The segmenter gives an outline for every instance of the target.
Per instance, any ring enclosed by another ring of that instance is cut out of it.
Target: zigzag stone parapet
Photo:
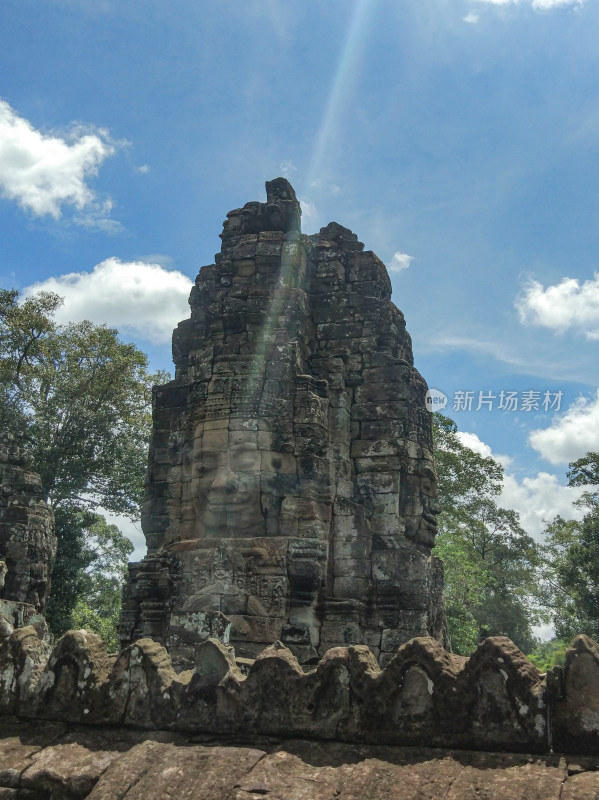
[[[100,638],[87,631],[69,631],[51,650],[33,627],[15,631],[0,643],[0,715],[100,726],[118,726],[218,736],[275,737],[341,741],[358,744],[401,745],[546,753],[553,747],[566,752],[596,752],[599,732],[599,647],[586,637],[577,637],[568,651],[565,668],[541,675],[508,638],[487,638],[468,659],[451,654],[432,638],[416,638],[401,646],[383,670],[365,645],[332,648],[313,669],[302,669],[293,653],[278,641],[261,651],[244,675],[229,647],[214,639],[205,640],[196,650],[194,668],[177,674],[165,648],[151,639],[138,640],[118,655],[108,655]]]

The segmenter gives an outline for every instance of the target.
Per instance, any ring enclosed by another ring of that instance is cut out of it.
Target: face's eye
[[[279,457],[273,457],[271,461],[272,466],[275,470],[279,470],[281,468],[282,464],[282,459]]]
[[[243,472],[256,471],[259,469],[261,456],[259,451],[234,451],[229,454],[229,464],[231,469],[236,472],[238,471]]]
[[[222,457],[219,453],[203,453],[199,459],[198,457],[198,472],[205,472],[215,470],[221,465]]]

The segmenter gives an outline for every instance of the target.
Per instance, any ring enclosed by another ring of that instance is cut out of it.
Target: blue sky
[[[333,219],[350,228],[390,267],[396,304],[405,312],[417,365],[431,386],[449,396],[448,408],[471,447],[500,456],[506,468],[504,503],[520,511],[526,527],[539,537],[545,518],[570,514],[577,491],[564,487],[567,462],[599,447],[599,158],[599,0],[301,0],[200,1],[114,0],[4,0],[0,8],[0,279],[4,287],[51,288],[65,296],[64,319],[90,318],[117,327],[151,355],[153,367],[170,366],[170,330],[187,312],[186,296],[200,266],[212,262],[225,213],[252,199],[264,200],[264,181],[282,174],[290,178],[303,204],[303,230],[310,234]],[[479,392],[564,392],[559,412],[483,410],[467,413],[451,409],[456,391],[473,391],[475,409]]]

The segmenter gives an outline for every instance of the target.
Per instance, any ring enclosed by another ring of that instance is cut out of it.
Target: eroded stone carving
[[[154,424],[143,525],[148,545],[148,557],[130,569],[120,626],[123,644],[147,635],[166,645],[178,669],[192,664],[194,644],[206,638],[206,628],[224,614],[231,622],[230,639],[239,655],[252,657],[266,645],[281,638],[303,663],[315,662],[330,646],[367,643],[383,664],[404,641],[420,635],[445,636],[437,584],[442,577],[431,557],[439,511],[429,415],[425,407],[426,384],[413,365],[411,344],[402,313],[390,302],[391,286],[384,264],[349,230],[333,222],[311,237],[300,234],[301,209],[289,182],[280,178],[267,183],[267,203],[251,202],[227,215],[215,264],[202,267],[190,296],[191,318],[180,323],[172,338],[176,378],[154,392]]]
[[[557,752],[565,750],[596,755],[599,749],[599,645],[585,634],[575,637],[567,651],[564,668],[556,665],[548,675],[548,683],[552,686],[554,694],[562,697],[562,702],[556,703],[553,709],[553,730],[552,743]]]
[[[291,651],[278,640],[261,651],[243,675],[230,648],[212,637],[196,647],[193,668],[177,673],[164,646],[148,638],[135,641],[118,656],[109,654],[99,637],[87,631],[69,631],[51,648],[29,626],[0,641],[0,714],[89,725],[123,726],[197,734],[287,737],[375,744],[451,747],[529,752],[549,752],[552,720],[563,751],[595,752],[598,728],[597,715],[568,717],[572,708],[584,714],[582,701],[594,710],[597,703],[597,645],[580,636],[568,652],[564,679],[565,697],[553,677],[540,674],[508,638],[487,638],[469,658],[452,655],[430,637],[416,638],[402,645],[383,670],[366,645],[330,648],[313,669],[303,669]]]
[[[44,613],[50,590],[50,578],[56,550],[53,512],[43,498],[39,475],[32,471],[25,455],[10,435],[4,433],[0,438],[0,567],[1,578],[0,597],[7,603],[12,604],[5,614],[16,619],[20,613],[27,618],[24,624],[28,624],[36,612]],[[14,603],[34,606],[28,610],[24,608],[19,610]]]

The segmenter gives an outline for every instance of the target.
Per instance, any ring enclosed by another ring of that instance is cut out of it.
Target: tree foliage
[[[445,568],[445,598],[448,626],[453,648],[457,653],[471,653],[481,635],[507,635],[524,651],[531,650],[535,643],[531,628],[538,616],[535,600],[537,585],[536,575],[540,560],[539,547],[521,527],[517,512],[499,507],[497,498],[501,491],[503,472],[501,465],[491,457],[482,456],[460,442],[455,422],[439,414],[433,414],[433,425],[441,507],[436,553],[442,558]]]
[[[141,503],[151,421],[151,386],[165,381],[165,373],[149,374],[146,356],[132,344],[122,342],[115,330],[86,321],[59,326],[53,318],[62,301],[59,296],[44,291],[21,301],[17,290],[0,290],[0,424],[26,446],[35,469],[40,475],[45,496],[55,510],[58,548],[52,579],[52,595],[48,612],[54,632],[60,633],[72,624],[76,607],[81,620],[83,602],[97,621],[113,617],[120,598],[121,570],[131,545],[114,526],[107,526],[96,510],[102,509],[136,518]]]
[[[568,478],[570,486],[595,486],[599,487],[599,453],[591,452],[587,452],[585,456],[569,464]]]
[[[56,635],[60,635],[72,627],[72,611],[79,597],[83,595],[85,588],[85,571],[89,568],[91,563],[85,555],[85,538],[87,529],[95,521],[95,515],[87,511],[70,507],[55,510],[55,527],[57,538],[57,551],[52,576],[51,591],[46,611],[46,615],[51,628]]]
[[[57,295],[43,292],[19,302],[18,292],[2,290],[0,294],[0,422],[26,444],[49,501],[53,507],[72,505],[83,508],[103,507],[108,510],[133,516],[137,514],[142,492],[151,417],[151,387],[163,378],[162,374],[151,375],[147,370],[147,357],[132,344],[121,342],[115,330],[85,321],[59,327],[52,317],[62,301]]]
[[[585,510],[582,520],[565,520],[559,515],[547,526],[546,533],[547,546],[546,551],[547,558],[543,574],[543,588],[545,605],[551,610],[556,633],[559,638],[570,640],[575,635],[583,633],[599,640],[599,489],[586,491],[575,505]],[[599,487],[599,453],[588,452],[583,458],[569,464],[569,486]]]
[[[121,587],[126,571],[128,558],[133,549],[131,542],[115,525],[108,524],[104,518],[92,512],[67,507],[56,509],[56,520],[59,550],[53,575],[52,591],[47,611],[47,617],[55,634],[59,635],[72,628],[87,628],[99,634],[112,650],[118,647],[116,628],[120,607]]]
[[[537,643],[533,651],[527,656],[532,663],[538,668],[540,672],[545,672],[555,665],[564,665],[565,661],[565,655],[569,642],[562,639],[554,638],[552,640]]]

